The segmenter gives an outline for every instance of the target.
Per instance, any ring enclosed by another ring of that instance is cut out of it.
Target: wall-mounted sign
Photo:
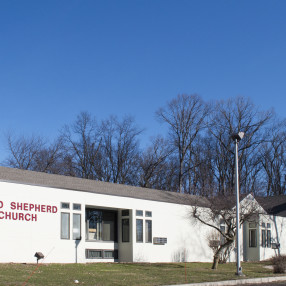
[[[58,209],[56,206],[42,204],[28,203],[16,202],[12,202],[8,204],[7,205],[8,210],[1,210],[5,208],[6,204],[2,201],[0,201],[0,220],[10,220],[31,221],[36,222],[38,218],[36,213],[50,213],[54,214],[57,213]]]

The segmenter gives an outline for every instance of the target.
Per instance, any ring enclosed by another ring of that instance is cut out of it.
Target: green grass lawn
[[[185,268],[185,263],[165,263],[161,264],[133,263],[95,263],[93,264],[41,264],[32,276],[31,275],[38,265],[31,264],[0,264],[0,285],[7,286],[58,286],[81,285],[89,286],[110,285],[137,285],[161,285],[191,283],[195,283],[209,281],[219,281],[223,280],[240,279],[235,275],[236,265],[232,263],[220,265],[218,270],[211,270],[211,263],[187,263]],[[264,267],[267,263],[242,263],[244,278],[264,277],[273,276],[272,271]],[[76,279],[80,282],[77,284],[73,283]],[[31,277],[25,285],[25,282],[30,276]]]

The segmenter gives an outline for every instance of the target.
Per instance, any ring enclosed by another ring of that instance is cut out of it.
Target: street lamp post
[[[235,173],[236,199],[236,238],[237,258],[236,256],[237,264],[237,270],[236,275],[241,276],[243,275],[240,260],[240,234],[239,230],[240,218],[239,197],[239,180],[238,161],[238,143],[244,136],[244,132],[238,132],[240,133],[235,133],[230,136],[234,140],[235,144]]]

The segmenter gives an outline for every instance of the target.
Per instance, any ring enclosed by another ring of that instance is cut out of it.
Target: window
[[[73,204],[73,210],[77,210],[80,211],[81,209],[81,204]]]
[[[65,202],[62,202],[61,204],[61,208],[64,209],[69,209],[70,208],[70,204]]]
[[[145,211],[145,217],[152,217],[152,212],[150,211]]]
[[[262,242],[261,240],[261,246],[265,248],[266,246],[266,231],[267,230],[263,229],[261,231],[261,238]]]
[[[118,259],[118,250],[111,250],[93,249],[86,249],[86,258],[89,259],[103,259],[101,258],[110,259]]]
[[[257,240],[256,229],[249,229],[249,247],[257,247]]]
[[[143,242],[143,220],[141,219],[136,219],[136,242]]]
[[[70,239],[70,214],[68,213],[61,213],[61,239]]]
[[[81,215],[79,214],[73,214],[73,238],[74,240],[78,240],[81,239]]]
[[[103,257],[102,252],[102,250],[86,250],[86,258],[91,259],[99,259]]]
[[[150,243],[152,243],[152,220],[145,220],[145,242]]]
[[[104,250],[103,253],[103,258],[110,259],[118,259],[118,251],[116,250]]]
[[[266,248],[271,248],[271,230],[270,228],[271,226],[268,222],[267,225],[267,229],[262,229],[261,232],[261,237],[262,241],[261,246],[265,248],[268,247]],[[265,228],[265,223],[264,226]]]
[[[86,209],[87,239],[88,240],[112,241],[117,241],[117,213],[114,211],[105,210],[91,209]]]
[[[122,217],[123,216],[129,216],[129,210],[127,209],[123,210],[121,212]]]
[[[122,219],[122,242],[128,242],[130,241],[129,232],[130,234],[129,225],[129,219]]]
[[[271,248],[271,230],[267,230],[267,248]]]
[[[143,216],[143,210],[136,210],[136,216]]]

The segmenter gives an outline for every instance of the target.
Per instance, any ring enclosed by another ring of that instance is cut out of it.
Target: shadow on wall
[[[172,254],[172,262],[187,262],[189,257],[189,250],[184,247],[181,247]]]
[[[137,254],[134,258],[134,262],[138,262],[136,263],[140,262],[144,262],[148,261],[144,255],[143,253],[137,253]]]

